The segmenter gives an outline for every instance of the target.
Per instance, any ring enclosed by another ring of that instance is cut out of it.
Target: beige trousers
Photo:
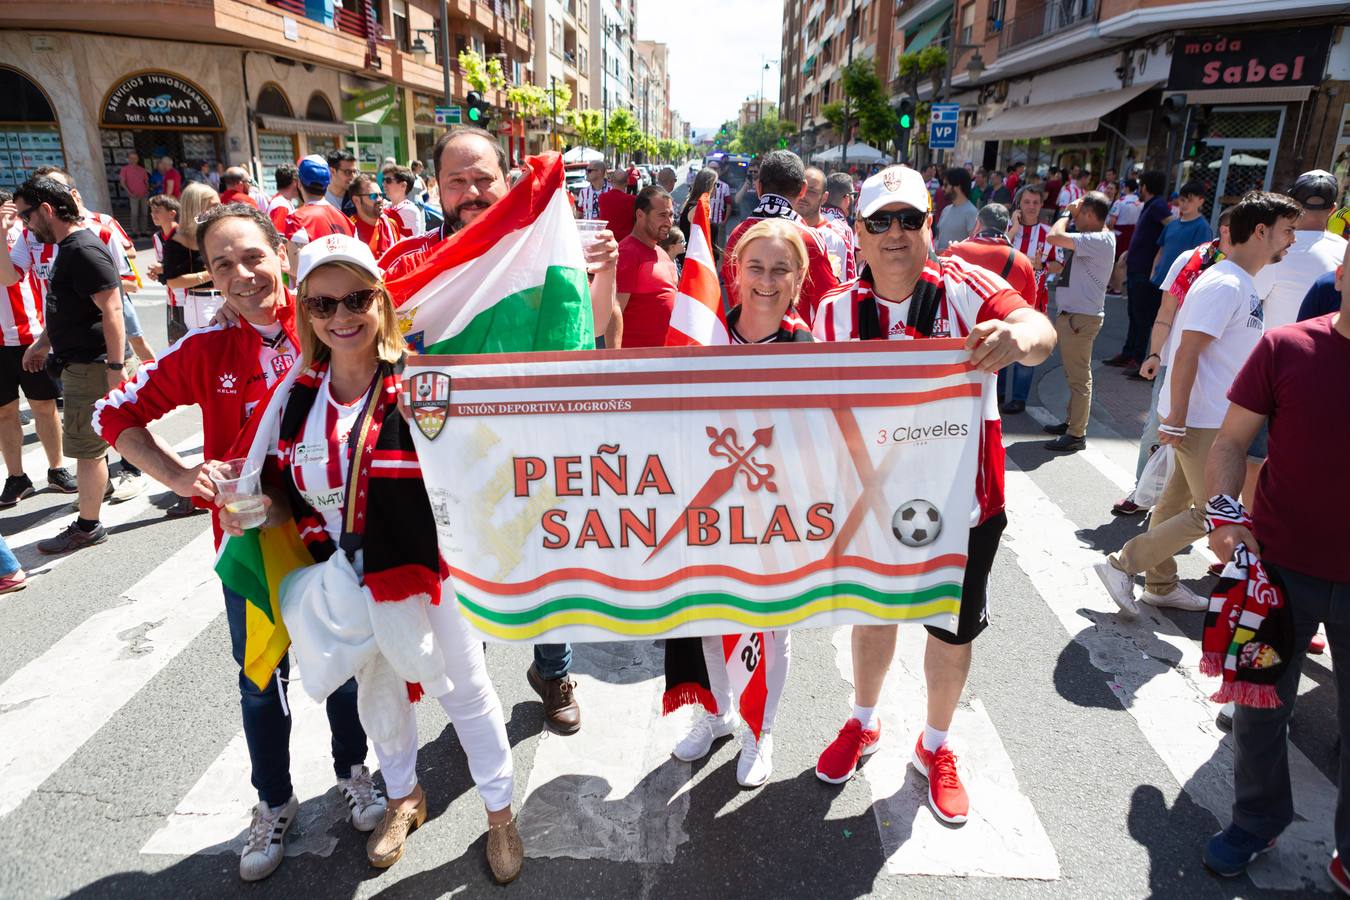
[[[1070,393],[1066,421],[1068,426],[1067,432],[1070,436],[1080,438],[1085,436],[1090,414],[1092,387],[1092,347],[1103,322],[1102,317],[1092,315],[1060,312],[1056,317],[1055,324],[1063,366]]]

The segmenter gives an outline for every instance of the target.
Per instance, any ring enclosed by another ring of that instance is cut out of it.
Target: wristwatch
[[[122,371],[124,368],[124,362],[112,362],[110,361],[105,364],[109,370],[118,371]]]

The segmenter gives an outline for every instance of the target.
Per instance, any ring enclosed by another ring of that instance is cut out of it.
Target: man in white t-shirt
[[[1326,230],[1329,220],[1336,210],[1338,183],[1334,175],[1321,169],[1302,173],[1287,193],[1302,206],[1303,214],[1297,225],[1294,242],[1283,259],[1263,269],[1255,278],[1256,288],[1264,303],[1266,327],[1272,328],[1295,322],[1302,301],[1317,278],[1336,269],[1344,257],[1347,245],[1346,239]]]
[[[1294,240],[1295,225],[1303,211],[1297,202],[1282,194],[1250,192],[1231,210],[1228,227],[1233,250],[1227,258],[1213,265],[1192,285],[1175,319],[1166,376],[1159,400],[1159,441],[1176,449],[1176,468],[1153,511],[1148,530],[1093,567],[1115,602],[1126,614],[1135,615],[1139,609],[1134,593],[1134,576],[1145,573],[1144,603],[1195,611],[1207,609],[1209,601],[1179,583],[1173,556],[1205,534],[1204,510],[1206,501],[1205,468],[1207,455],[1228,410],[1227,392],[1241,366],[1264,332],[1262,303],[1253,278],[1264,267],[1278,260]]]

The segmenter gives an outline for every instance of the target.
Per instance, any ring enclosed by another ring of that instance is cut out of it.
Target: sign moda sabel
[[[504,641],[588,641],[709,635],[850,623],[914,622],[955,629],[972,511],[981,425],[981,378],[958,339],[896,342],[774,345],[747,353],[740,347],[412,357],[405,372],[405,403],[412,411],[419,459],[462,612],[483,637]]]

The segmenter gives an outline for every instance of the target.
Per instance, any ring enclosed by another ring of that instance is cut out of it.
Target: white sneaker
[[[762,732],[760,739],[756,741],[753,732],[747,729],[742,738],[742,750],[738,760],[737,771],[737,780],[742,787],[753,788],[761,786],[767,782],[772,772],[772,734],[768,731]]]
[[[111,497],[111,502],[120,503],[138,496],[145,489],[145,481],[142,477],[125,472],[121,472],[112,478],[113,487]]]
[[[250,882],[266,878],[280,865],[284,854],[284,838],[298,813],[298,800],[293,794],[280,810],[273,812],[266,802],[260,802],[255,809],[239,864],[239,873],[242,880]]]
[[[350,779],[338,779],[338,787],[349,808],[349,820],[355,829],[361,832],[370,832],[383,820],[387,805],[385,798],[375,786],[368,768],[364,765],[352,766]]]
[[[1155,607],[1167,607],[1190,611],[1203,611],[1209,608],[1209,598],[1196,594],[1183,584],[1178,583],[1168,592],[1163,595],[1145,590],[1141,598],[1143,602]]]
[[[1092,566],[1113,600],[1128,617],[1138,616],[1139,608],[1134,593],[1135,587],[1133,578],[1128,574],[1115,567],[1109,558]]]
[[[733,734],[734,724],[730,717],[725,719],[711,714],[706,714],[695,722],[688,734],[678,742],[673,752],[675,757],[681,761],[690,762],[700,759],[707,755],[714,740]]]

